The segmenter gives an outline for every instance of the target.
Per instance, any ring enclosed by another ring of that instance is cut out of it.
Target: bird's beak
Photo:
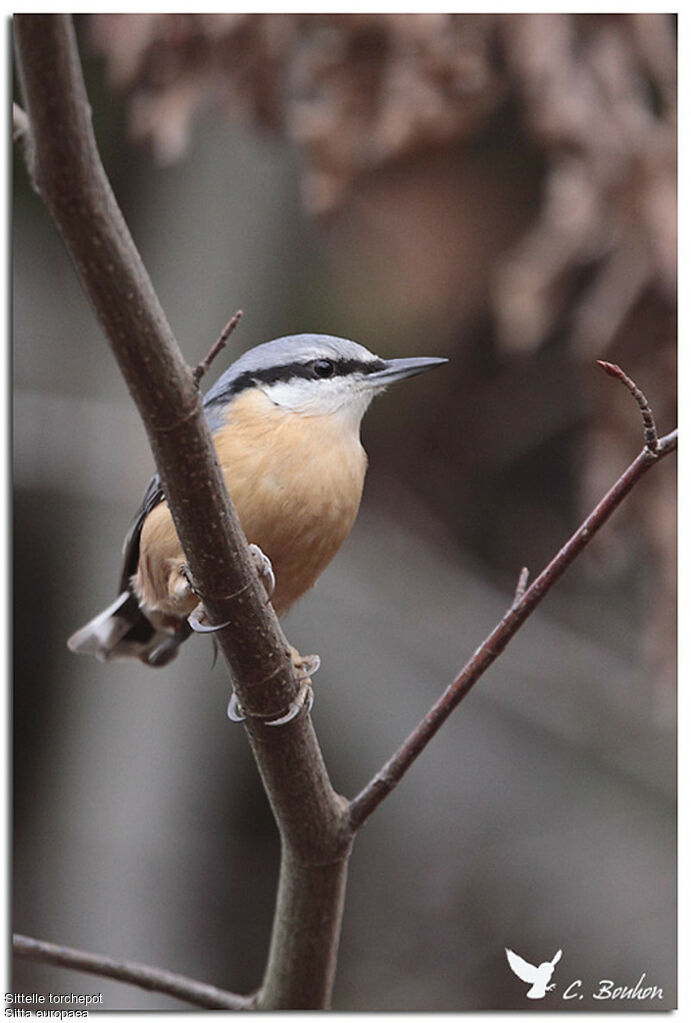
[[[387,360],[383,368],[367,375],[367,382],[371,381],[374,386],[384,385],[413,376],[448,362],[447,358],[412,357]]]

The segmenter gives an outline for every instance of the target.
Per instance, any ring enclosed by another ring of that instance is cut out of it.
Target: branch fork
[[[534,582],[528,587],[528,568],[522,568],[512,603],[500,622],[475,652],[461,671],[393,755],[350,804],[350,825],[356,831],[398,783],[444,722],[497,657],[557,580],[587,545],[637,482],[654,463],[677,448],[677,430],[660,439],[651,408],[643,393],[619,367],[609,363],[600,363],[607,373],[623,382],[638,405],[644,424],[645,447]]]

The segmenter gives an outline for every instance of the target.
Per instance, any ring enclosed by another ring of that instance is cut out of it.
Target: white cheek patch
[[[335,412],[357,398],[357,392],[350,381],[337,377],[330,379],[313,380],[296,377],[293,379],[260,386],[268,398],[282,409],[304,415],[322,415]]]

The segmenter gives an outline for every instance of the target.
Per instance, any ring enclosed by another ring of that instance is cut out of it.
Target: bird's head
[[[387,388],[390,384],[425,371],[446,362],[444,358],[416,358],[382,359],[358,343],[342,338],[316,334],[301,334],[277,339],[254,347],[241,356],[221,377],[206,395],[205,405],[209,414],[220,411],[248,388],[258,388],[275,405],[284,411],[304,416],[338,415],[357,427],[373,397]]]

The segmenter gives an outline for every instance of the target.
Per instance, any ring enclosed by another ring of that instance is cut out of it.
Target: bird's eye
[[[315,361],[313,364],[313,371],[318,378],[327,378],[332,376],[334,372],[334,363],[327,359],[321,359]]]

